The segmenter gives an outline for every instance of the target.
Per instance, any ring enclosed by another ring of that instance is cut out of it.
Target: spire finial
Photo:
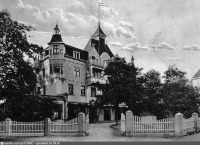
[[[131,63],[134,63],[134,57],[132,55],[131,59]]]
[[[58,26],[57,22],[56,25],[54,29],[54,34],[60,34],[60,31],[58,27]]]
[[[57,22],[56,25],[54,29],[55,30],[59,30]]]

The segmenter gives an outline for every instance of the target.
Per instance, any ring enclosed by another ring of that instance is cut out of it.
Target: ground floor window
[[[85,96],[85,86],[81,86],[81,96]]]
[[[68,93],[69,95],[73,95],[74,94],[73,91],[73,84],[68,84]]]

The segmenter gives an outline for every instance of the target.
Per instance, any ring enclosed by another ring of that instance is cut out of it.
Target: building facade
[[[54,33],[47,47],[39,54],[35,56],[35,61],[36,73],[38,71],[36,88],[34,94],[37,95],[45,95],[51,97],[56,97],[61,109],[59,112],[55,112],[55,119],[69,119],[75,117],[80,111],[86,113],[91,113],[89,107],[89,103],[91,100],[95,100],[95,96],[102,93],[99,91],[92,85],[97,82],[104,84],[108,81],[107,80],[103,73],[105,68],[107,65],[107,61],[113,57],[113,55],[111,51],[105,42],[106,36],[102,30],[99,23],[96,31],[91,37],[84,50],[68,45],[63,42],[61,34],[57,24],[54,29]],[[110,108],[106,108],[103,110],[98,110],[98,115],[99,121],[110,120],[115,120],[115,115],[114,110]]]

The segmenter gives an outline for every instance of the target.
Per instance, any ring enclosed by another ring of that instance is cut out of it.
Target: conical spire
[[[99,21],[97,29],[93,35],[91,36],[94,37],[101,37],[105,38],[106,36],[104,32],[102,30],[100,24],[100,23]]]
[[[54,33],[50,42],[51,43],[63,43],[63,42],[60,32],[59,27],[58,29],[58,25],[57,23],[54,29]]]

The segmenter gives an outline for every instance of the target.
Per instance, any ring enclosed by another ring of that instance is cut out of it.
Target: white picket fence
[[[35,135],[40,136],[44,135],[44,121],[32,122],[23,122],[11,121],[10,135],[11,134],[15,136],[18,136],[26,134],[26,136],[34,135],[35,137]]]
[[[78,133],[78,118],[76,118],[69,121],[65,122],[58,122],[52,121],[50,125],[50,130],[51,134],[67,133]]]
[[[200,116],[198,119],[198,130],[200,130]]]
[[[121,133],[124,135],[125,132],[126,136],[131,136],[140,134],[141,135],[149,135],[149,132],[152,136],[154,132],[155,133],[157,133],[154,135],[160,135],[175,136],[179,137],[184,135],[196,133],[200,131],[200,118],[199,118],[197,113],[192,113],[192,117],[191,117],[187,119],[183,118],[183,114],[179,113],[176,114],[175,117],[171,118],[168,118],[159,120],[155,120],[155,117],[147,117],[143,118],[138,116],[134,116],[131,111],[130,110],[126,112],[126,117],[122,112],[121,117]]]
[[[5,134],[6,132],[6,123],[7,122],[3,121],[1,122],[0,123],[0,134]]]
[[[150,133],[152,132],[157,133],[174,132],[174,123],[173,119],[169,118],[164,119],[160,120],[158,120],[152,121],[154,120],[149,121],[146,119],[141,118],[143,117],[135,116],[133,115],[132,121],[133,125],[132,124],[133,128],[133,132],[136,133]]]
[[[183,129],[184,131],[193,130],[195,129],[194,123],[194,119],[195,118],[191,117],[187,119],[183,118]]]
[[[39,136],[50,135],[74,133],[78,133],[81,135],[85,134],[83,133],[88,133],[89,127],[89,115],[84,116],[86,115],[83,113],[79,113],[79,115],[78,117],[73,119],[66,122],[62,121],[56,122],[58,121],[52,121],[49,119],[45,119],[44,121],[30,122],[24,122],[12,121],[12,120],[8,118],[4,121],[0,122],[0,136]]]

